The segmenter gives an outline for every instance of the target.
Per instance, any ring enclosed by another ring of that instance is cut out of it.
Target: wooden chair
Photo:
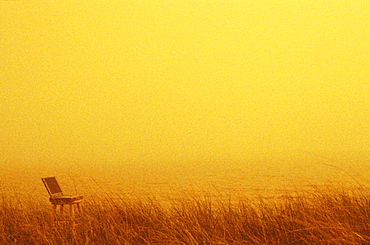
[[[78,196],[64,195],[55,177],[48,177],[46,178],[42,178],[42,180],[50,196],[50,201],[54,206],[54,210],[56,211],[57,210],[57,206],[60,205],[60,212],[63,213],[64,204],[65,205],[70,205],[70,211],[72,215],[74,211],[73,209],[73,205],[76,204],[78,211],[81,212],[80,205],[81,202],[83,198],[83,196]]]

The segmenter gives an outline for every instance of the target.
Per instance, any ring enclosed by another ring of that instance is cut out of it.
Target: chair
[[[55,177],[48,177],[46,178],[42,178],[43,183],[45,186],[50,196],[50,201],[54,206],[54,210],[56,211],[57,210],[57,206],[60,205],[60,212],[63,213],[64,204],[65,205],[70,205],[70,210],[72,215],[73,213],[73,204],[76,204],[78,211],[81,212],[80,205],[81,202],[83,198],[83,196],[78,196],[64,195]]]

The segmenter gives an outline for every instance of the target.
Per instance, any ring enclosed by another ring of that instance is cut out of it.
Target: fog
[[[9,170],[13,166],[37,169],[36,174],[57,174],[60,167],[70,167],[75,175],[99,169],[96,173],[129,166],[139,169],[137,175],[144,169],[159,169],[155,175],[160,175],[167,169],[176,169],[172,175],[181,173],[177,166],[196,167],[219,174],[228,168],[254,172],[263,175],[276,168],[285,176],[295,177],[293,169],[299,169],[300,176],[316,174],[318,164],[333,164],[351,172],[351,165],[360,179],[368,177],[366,166],[369,159],[370,133],[370,58],[369,3],[362,1],[236,1],[190,1],[105,1],[93,2],[84,0],[76,2],[48,3],[40,1],[1,1],[0,29],[2,33],[0,41],[0,93],[1,97],[0,164]],[[324,167],[333,180],[347,174],[333,167]]]

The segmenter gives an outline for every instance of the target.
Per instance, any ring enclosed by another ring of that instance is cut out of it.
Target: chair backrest
[[[63,195],[63,193],[55,177],[48,177],[46,178],[42,178],[42,180],[48,192],[51,197],[56,196]]]

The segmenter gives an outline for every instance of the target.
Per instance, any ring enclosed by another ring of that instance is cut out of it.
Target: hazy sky
[[[292,151],[299,149],[321,152],[337,150],[370,150],[370,0],[167,0],[53,1],[0,1],[0,161],[6,163],[77,162],[147,162],[200,161],[247,158],[249,154]]]

